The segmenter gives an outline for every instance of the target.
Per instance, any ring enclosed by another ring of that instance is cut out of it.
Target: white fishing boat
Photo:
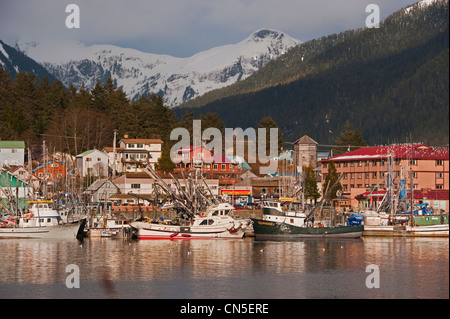
[[[140,239],[198,239],[221,238],[242,238],[246,229],[250,224],[250,220],[238,220],[233,218],[230,213],[234,211],[234,207],[227,203],[221,203],[210,206],[206,211],[186,220],[182,219],[178,219],[167,222],[160,220],[155,220],[145,219],[132,222],[131,225],[136,231],[136,236]]]
[[[64,223],[58,211],[51,207],[52,201],[30,201],[31,207],[28,211],[20,216],[5,218],[0,225],[0,238],[43,238],[66,239],[75,239],[83,231],[85,220],[72,223]]]
[[[131,232],[131,228],[130,224],[128,220],[120,220],[112,216],[95,216],[92,222],[92,226],[89,227],[88,236],[92,238],[99,237],[126,238]]]

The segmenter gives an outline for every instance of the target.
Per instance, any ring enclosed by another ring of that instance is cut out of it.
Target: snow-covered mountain
[[[226,86],[245,78],[271,60],[283,54],[292,47],[297,45],[301,42],[290,37],[283,32],[265,29],[260,29],[239,43],[212,48],[187,58],[179,58],[167,55],[160,55],[141,52],[133,49],[122,48],[111,45],[94,45],[87,47],[80,44],[58,55],[57,59],[51,61],[47,52],[37,44],[18,44],[21,50],[34,59],[39,62],[66,86],[71,83],[78,88],[84,83],[87,89],[93,88],[98,80],[103,83],[110,76],[116,85],[124,90],[131,100],[143,94],[154,93],[163,94],[166,105],[175,106],[188,100],[212,90]]]
[[[51,81],[56,79],[43,67],[32,59],[27,56],[21,52],[10,46],[6,44],[0,40],[0,67],[8,71],[10,77],[14,79],[20,71],[34,73],[40,80],[45,76]]]

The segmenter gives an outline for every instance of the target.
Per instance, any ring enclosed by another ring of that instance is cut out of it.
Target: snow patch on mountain
[[[76,88],[84,84],[85,88],[92,89],[98,81],[102,83],[110,76],[116,85],[122,88],[129,98],[133,99],[145,94],[157,93],[163,95],[166,104],[170,106],[176,106],[188,100],[204,94],[209,91],[223,87],[244,79],[273,59],[282,55],[301,42],[279,31],[262,29],[255,32],[239,43],[216,47],[199,53],[187,58],[179,58],[167,55],[145,53],[137,50],[109,45],[99,45],[85,46],[81,44],[67,45],[59,49],[58,53],[50,56],[44,47],[37,44],[17,43],[21,50],[43,65],[67,87],[72,83]]]

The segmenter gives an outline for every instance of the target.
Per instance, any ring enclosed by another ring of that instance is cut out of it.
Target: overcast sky
[[[372,3],[379,6],[382,19],[397,10],[417,2],[418,0],[228,0],[40,0],[0,0],[0,39],[12,46],[17,42],[35,41],[47,45],[62,44],[68,41],[78,41],[86,45],[97,44],[112,44],[151,53],[166,54],[181,57],[186,57],[207,49],[220,45],[236,43],[244,39],[253,32],[262,28],[270,28],[282,31],[301,41],[305,41],[346,30],[365,26],[366,14],[366,6]],[[66,6],[71,3],[77,4],[80,9],[80,28],[67,29],[65,21],[69,13],[65,12]]]

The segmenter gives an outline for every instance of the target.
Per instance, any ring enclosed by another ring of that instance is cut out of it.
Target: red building
[[[209,150],[201,146],[195,146],[182,148],[177,152],[177,157],[173,158],[176,164],[175,173],[186,172],[195,167],[201,169],[202,173],[206,174],[206,178],[219,179],[219,185],[221,186],[234,184],[240,180],[240,175],[242,172],[242,165],[239,163],[235,163],[226,156],[221,156],[215,155]]]
[[[41,179],[43,179],[47,176],[46,180],[48,181],[52,181],[59,180],[65,178],[66,174],[66,168],[63,162],[53,161],[49,161],[49,162],[38,167],[33,170],[34,174]]]
[[[407,190],[414,189],[414,193],[419,192],[413,198],[423,198],[423,202],[428,202],[434,209],[448,211],[449,207],[449,148],[432,147],[422,144],[401,144],[397,145],[366,147],[350,152],[319,161],[322,167],[322,184],[328,173],[329,162],[333,162],[338,174],[343,175],[340,181],[344,195],[352,198],[352,206],[358,207],[357,198],[364,200],[365,195],[375,189],[371,196],[372,201],[384,197],[389,184],[388,177],[390,173],[391,182],[397,185],[403,181]],[[375,208],[378,201],[374,201]]]

